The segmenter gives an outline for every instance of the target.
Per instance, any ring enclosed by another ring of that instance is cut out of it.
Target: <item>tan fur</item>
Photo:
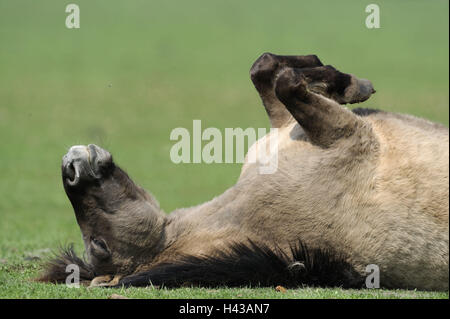
[[[382,285],[388,287],[433,290],[448,290],[449,258],[449,133],[446,127],[412,116],[381,112],[362,117],[356,115],[332,99],[309,91],[307,83],[301,73],[290,69],[289,64],[271,75],[277,78],[261,85],[256,71],[251,74],[274,127],[278,127],[278,170],[273,174],[259,174],[259,163],[244,163],[238,182],[221,195],[201,205],[180,209],[165,216],[150,195],[140,196],[131,200],[115,206],[115,214],[106,214],[108,220],[99,221],[96,213],[84,223],[79,221],[84,234],[95,233],[93,224],[102,229],[100,233],[112,249],[113,259],[118,274],[125,275],[146,270],[160,263],[177,260],[180,255],[210,255],[222,249],[227,249],[229,243],[250,240],[272,246],[276,245],[287,251],[290,245],[300,239],[310,247],[331,248],[341,255],[364,276],[366,265],[373,264],[379,265]],[[371,84],[353,78],[344,93],[357,100],[366,99],[373,91]],[[257,148],[267,148],[274,140],[273,131],[250,147],[249,154]],[[278,68],[279,63],[271,58],[270,63]],[[267,71],[264,64],[257,69]],[[85,211],[90,211],[95,205],[91,204]]]
[[[171,240],[180,244],[174,249],[191,253],[211,253],[208,249],[213,244],[250,237],[262,240],[276,238],[278,243],[288,243],[300,238],[310,245],[320,247],[333,247],[349,257],[350,261],[363,273],[366,266],[370,264],[379,265],[384,283],[399,287],[446,290],[448,286],[448,131],[441,127],[427,126],[426,122],[418,119],[386,113],[380,113],[363,119],[372,128],[381,146],[372,152],[360,154],[360,158],[346,157],[354,153],[349,144],[348,153],[344,152],[341,145],[325,150],[316,147],[305,141],[292,139],[288,134],[299,124],[293,123],[281,129],[279,171],[273,175],[261,175],[257,173],[257,164],[244,164],[241,176],[236,185],[217,198],[200,206],[170,214],[168,230],[182,228],[182,235],[187,233],[192,235]]]

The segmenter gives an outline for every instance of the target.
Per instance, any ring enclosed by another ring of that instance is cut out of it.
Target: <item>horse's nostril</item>
[[[89,144],[88,147],[90,151],[90,162],[92,166],[94,173],[98,174],[101,170],[108,166],[112,160],[111,156],[109,152],[93,144]]]
[[[63,176],[68,185],[73,186],[77,185],[79,183],[80,177],[80,163],[72,160],[64,166],[63,171]]]
[[[68,164],[66,168],[66,173],[68,179],[69,177],[69,180],[73,181],[75,177],[75,169],[73,165],[73,162],[72,162]]]
[[[69,186],[73,186],[78,185],[81,178],[89,168],[89,154],[88,150],[86,146],[80,145],[75,145],[70,148],[67,154],[63,156],[62,164],[62,168],[64,183]]]

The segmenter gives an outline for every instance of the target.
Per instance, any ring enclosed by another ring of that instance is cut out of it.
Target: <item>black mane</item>
[[[172,263],[159,264],[148,271],[125,277],[114,287],[145,286],[152,285],[174,287],[189,285],[210,287],[225,286],[229,287],[246,286],[272,286],[281,285],[287,287],[309,286],[326,287],[361,288],[365,279],[360,275],[341,257],[328,250],[309,249],[301,242],[291,247],[290,254],[285,254],[279,249],[271,249],[265,245],[256,244],[250,240],[246,243],[233,243],[228,252],[219,252],[215,257],[207,256],[184,256]]]
[[[65,283],[66,278],[70,273],[66,272],[66,267],[71,264],[76,264],[79,268],[80,280],[92,280],[96,276],[93,267],[89,264],[83,259],[77,256],[73,249],[73,245],[72,244],[65,247],[61,247],[54,257],[47,261],[44,266],[45,270],[44,274],[39,277],[36,281],[59,283]]]
[[[377,113],[381,112],[380,110],[376,109],[366,108],[362,108],[358,107],[358,108],[351,109],[353,113],[363,117],[366,116]]]

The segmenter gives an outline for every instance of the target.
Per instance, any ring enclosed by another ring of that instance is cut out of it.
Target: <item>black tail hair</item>
[[[352,266],[341,257],[329,250],[309,249],[300,241],[296,246],[291,246],[290,255],[282,252],[279,248],[271,249],[267,245],[256,244],[249,239],[247,243],[233,243],[228,252],[219,252],[215,257],[207,256],[184,256],[172,263],[163,263],[157,265],[148,271],[124,277],[115,287],[142,286],[154,285],[172,287],[189,285],[210,287],[225,286],[231,287],[244,286],[270,286],[281,285],[287,287],[309,286],[328,287],[361,288],[365,279],[354,270]]]
[[[73,248],[73,244],[64,247],[60,247],[58,252],[54,254],[53,258],[47,261],[44,266],[44,273],[39,277],[35,280],[42,282],[64,283],[67,277],[70,273],[66,272],[66,267],[71,264],[74,264],[78,266],[80,271],[80,280],[92,280],[95,276],[95,274],[92,266],[85,261],[84,259],[77,256]]]

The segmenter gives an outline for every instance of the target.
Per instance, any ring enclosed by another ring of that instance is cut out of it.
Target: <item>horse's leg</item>
[[[286,67],[299,69],[303,69],[305,78],[311,91],[321,94],[332,99],[341,104],[361,102],[369,98],[371,94],[375,92],[370,81],[363,79],[358,79],[353,75],[340,72],[331,66],[324,66],[317,56],[313,55],[297,56],[285,56],[268,53],[263,53],[254,63],[250,71],[252,81],[261,98],[271,122],[272,127],[280,127],[284,125],[292,118],[290,113],[280,101],[275,94],[274,87],[277,76]]]

